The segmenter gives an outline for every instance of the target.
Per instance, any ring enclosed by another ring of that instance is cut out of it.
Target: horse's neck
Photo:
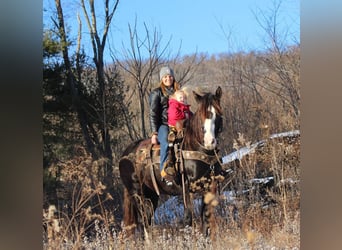
[[[198,138],[195,137],[193,133],[187,133],[187,131],[185,131],[183,141],[182,147],[180,147],[184,150],[193,151],[202,151],[201,149],[201,145]]]
[[[183,141],[181,148],[182,150],[191,151],[198,151],[203,153],[207,155],[215,155],[216,148],[215,150],[209,150],[204,147],[200,141],[202,140],[197,138],[196,137],[192,132],[188,131],[185,130]]]
[[[198,115],[196,112],[190,119],[188,122],[186,127],[184,131],[184,143],[183,148],[185,148],[187,150],[197,150],[199,146],[202,139],[203,138],[198,138],[200,137],[198,132],[196,131],[199,129],[201,129],[201,126],[198,126],[198,122],[199,122],[197,117]]]

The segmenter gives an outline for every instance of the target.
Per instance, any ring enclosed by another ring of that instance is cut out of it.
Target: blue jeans
[[[158,140],[160,144],[160,172],[163,168],[163,166],[167,159],[168,155],[168,139],[169,127],[166,125],[161,125],[158,130]]]

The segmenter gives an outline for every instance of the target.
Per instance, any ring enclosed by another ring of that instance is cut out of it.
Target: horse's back
[[[132,186],[135,180],[133,180],[138,172],[143,171],[144,166],[153,164],[151,162],[159,162],[159,155],[160,145],[152,145],[150,139],[141,139],[131,143],[124,151],[121,158],[119,162],[119,166],[120,176],[125,186],[130,190],[134,186]]]
[[[126,156],[132,153],[135,154],[136,154],[138,150],[144,150],[149,149],[154,150],[158,150],[160,149],[160,145],[152,145],[150,139],[141,139],[136,141],[135,141],[128,145],[127,147],[122,154],[122,157]]]

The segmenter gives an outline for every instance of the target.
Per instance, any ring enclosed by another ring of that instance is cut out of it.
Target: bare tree
[[[112,185],[113,163],[113,155],[111,145],[111,135],[110,131],[115,127],[119,127],[119,111],[123,102],[122,87],[120,78],[115,67],[106,67],[104,61],[104,52],[108,33],[113,16],[118,6],[119,0],[113,2],[108,0],[104,1],[104,20],[103,27],[99,28],[95,9],[94,0],[89,0],[87,7],[84,0],[80,0],[86,22],[88,26],[93,53],[93,60],[95,67],[85,67],[85,55],[80,52],[82,39],[81,34],[82,23],[80,17],[77,15],[79,26],[75,59],[73,63],[69,53],[69,47],[70,43],[67,39],[62,6],[60,0],[55,0],[57,12],[57,20],[55,23],[59,30],[59,36],[63,47],[62,51],[66,72],[66,81],[67,85],[70,89],[73,107],[77,115],[82,134],[88,150],[95,160],[105,156],[107,163],[101,171],[105,179],[105,184],[109,189]],[[100,29],[103,35],[98,34]]]
[[[123,53],[124,59],[120,61],[117,57],[117,62],[121,67],[129,76],[132,80],[133,90],[132,97],[138,96],[139,108],[140,134],[136,137],[146,137],[147,133],[145,117],[146,117],[146,111],[145,109],[148,95],[151,90],[153,82],[160,80],[158,79],[154,79],[154,74],[160,65],[166,63],[166,58],[170,58],[170,53],[168,50],[170,43],[171,37],[163,47],[162,44],[162,37],[160,34],[155,28],[150,30],[144,22],[145,33],[143,37],[138,34],[137,27],[137,20],[136,18],[133,28],[129,23],[128,25],[130,40],[130,47],[128,48],[123,45]]]
[[[225,116],[229,133],[228,138],[236,137],[238,133],[243,133],[249,138],[253,140],[257,140],[264,136],[264,133],[269,133],[270,129],[283,129],[281,126],[289,123],[280,124],[285,118],[277,119],[280,109],[282,114],[286,114],[286,121],[289,116],[294,127],[298,126],[300,97],[299,92],[299,46],[285,46],[289,33],[287,29],[281,31],[279,21],[282,8],[281,1],[274,1],[273,8],[266,10],[258,10],[258,12],[253,12],[258,23],[265,32],[265,43],[267,50],[260,52],[252,52],[227,53],[221,56],[222,61],[217,69],[222,69],[218,74],[228,91],[228,98],[223,99],[227,107]],[[232,32],[227,32],[223,29],[223,25],[219,25],[227,41],[228,49],[232,47],[231,36]]]
[[[101,130],[103,147],[106,157],[112,161],[112,153],[110,143],[109,128],[107,122],[107,114],[109,111],[107,106],[106,108],[106,94],[105,96],[106,79],[104,65],[104,60],[103,56],[108,34],[109,28],[114,14],[116,10],[119,3],[119,0],[114,1],[114,4],[111,6],[108,4],[112,1],[106,0],[104,2],[104,14],[105,12],[104,21],[105,19],[102,35],[102,37],[99,36],[97,25],[97,18],[95,12],[94,0],[89,0],[89,12],[85,5],[85,1],[81,0],[81,3],[90,33],[90,37],[93,50],[93,60],[96,67],[97,81],[99,85],[99,96],[101,101],[102,109],[100,115],[100,121],[102,121],[102,126]]]
[[[87,122],[86,115],[84,111],[80,105],[80,97],[79,92],[78,83],[74,74],[72,64],[69,58],[69,53],[67,37],[65,27],[63,11],[60,0],[55,0],[56,7],[57,13],[57,21],[53,21],[58,29],[60,39],[62,46],[62,51],[66,72],[66,81],[67,85],[70,89],[72,102],[72,105],[77,114],[80,125],[82,132],[84,138],[88,149],[91,154],[96,158],[98,156],[95,150],[95,146],[92,140],[89,132],[87,128]]]
[[[197,66],[202,62],[204,58],[198,60],[197,53],[187,58],[188,63],[184,66],[177,68],[177,64],[180,64],[180,46],[175,56],[172,56],[170,50],[170,45],[172,37],[162,46],[162,36],[155,28],[151,29],[144,22],[144,28],[145,34],[143,35],[138,34],[137,25],[137,17],[133,26],[128,24],[130,43],[129,47],[123,43],[123,59],[116,57],[117,64],[127,73],[133,87],[134,88],[130,98],[138,100],[139,113],[140,134],[137,134],[131,131],[135,131],[132,121],[128,121],[127,126],[130,135],[135,134],[136,138],[131,139],[146,138],[147,134],[146,123],[146,112],[145,107],[147,106],[148,102],[147,98],[155,82],[159,82],[159,75],[155,76],[162,64],[167,64],[174,68],[177,76],[176,80],[184,85],[192,78]]]
[[[117,59],[118,64],[133,80],[133,89],[137,92],[140,111],[140,117],[141,135],[138,137],[146,137],[145,118],[145,97],[153,77],[153,73],[159,65],[163,62],[162,57],[166,54],[166,50],[169,44],[169,41],[162,49],[161,44],[161,35],[154,29],[151,33],[145,23],[145,36],[142,40],[137,33],[137,20],[135,20],[134,26],[128,25],[130,40],[130,49],[124,48],[124,60]],[[147,54],[147,58],[143,57]]]
[[[254,13],[255,17],[261,28],[265,31],[266,37],[265,44],[269,45],[267,55],[260,58],[268,69],[275,74],[268,74],[268,76],[263,78],[263,84],[260,83],[264,88],[283,99],[285,109],[289,107],[295,118],[299,118],[300,112],[299,105],[300,107],[299,76],[299,57],[295,57],[293,61],[294,56],[299,49],[298,45],[291,47],[285,46],[285,42],[288,37],[288,30],[281,31],[279,28],[279,18],[282,5],[282,1],[274,1],[273,9],[270,9],[269,12],[260,10]]]

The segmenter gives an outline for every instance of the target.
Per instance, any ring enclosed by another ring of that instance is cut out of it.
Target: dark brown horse
[[[177,176],[172,186],[166,185],[161,179],[159,167],[159,145],[152,146],[150,139],[140,140],[133,143],[125,150],[119,164],[120,175],[125,187],[124,194],[124,206],[123,210],[124,214],[123,223],[126,231],[129,235],[137,231],[143,232],[145,237],[147,237],[151,223],[151,219],[158,204],[158,199],[160,194],[176,195],[183,195],[184,207],[184,222],[187,226],[192,224],[192,200],[189,193],[198,193],[202,194],[203,200],[203,206],[201,211],[202,231],[207,236],[209,232],[209,220],[212,213],[213,204],[215,204],[216,185],[217,181],[222,181],[224,178],[222,174],[222,166],[217,155],[217,137],[222,128],[222,112],[220,104],[220,100],[222,95],[222,91],[219,86],[214,94],[208,93],[200,95],[193,91],[193,93],[198,106],[197,110],[189,120],[184,129],[182,138],[174,143],[176,159]]]

